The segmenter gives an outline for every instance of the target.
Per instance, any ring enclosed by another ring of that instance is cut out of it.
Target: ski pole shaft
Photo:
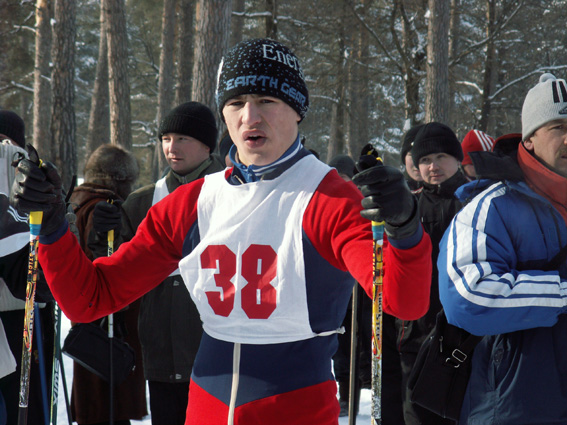
[[[29,393],[33,331],[35,291],[36,287],[38,266],[37,263],[37,250],[42,219],[43,215],[43,211],[35,211],[30,213],[29,217],[30,229],[30,240],[27,281],[24,318],[21,370],[20,382],[19,403],[18,425],[27,425],[27,420]]]
[[[60,365],[61,379],[63,386],[64,394],[64,398],[67,415],[68,421],[68,425],[72,425],[72,415],[70,407],[69,398],[70,400],[69,395],[66,378],[64,365],[62,355],[62,353],[59,349],[59,361]]]
[[[374,269],[373,294],[372,313],[372,381],[371,386],[372,390],[371,405],[371,421],[372,425],[382,425],[381,405],[382,383],[382,342],[383,286],[383,254],[382,249],[383,241],[384,223],[372,221],[374,253],[373,257]]]
[[[45,364],[45,355],[43,343],[43,335],[40,311],[37,303],[34,304],[34,313],[36,321],[37,339],[36,337],[39,364],[42,406],[44,417],[44,421],[45,425],[49,425],[49,413],[48,402],[49,394],[47,388],[47,374]]]
[[[357,283],[354,284],[352,295],[351,335],[350,360],[349,387],[349,392],[348,425],[356,425],[356,413],[357,397],[358,393],[357,389],[358,385],[358,352],[357,348],[358,344],[358,293],[359,289]]]
[[[111,313],[108,317],[108,335],[110,344],[109,359],[109,399],[109,424],[112,425],[114,424],[114,388],[113,365],[113,338],[114,334],[113,323],[113,314]],[[108,256],[112,256],[114,249],[114,230],[109,230],[107,235],[108,247]]]
[[[51,395],[50,425],[57,425],[57,413],[59,390],[60,349],[61,349],[60,343],[61,323],[61,310],[57,303],[54,303],[53,311],[54,323],[54,338],[53,357],[52,372]]]

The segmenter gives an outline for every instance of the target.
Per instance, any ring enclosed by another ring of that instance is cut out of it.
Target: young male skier
[[[89,321],[116,311],[153,288],[178,267],[203,320],[204,333],[192,373],[186,424],[338,424],[339,406],[330,362],[355,279],[370,295],[372,284],[372,237],[370,223],[361,216],[361,194],[300,144],[298,125],[308,110],[308,92],[299,60],[287,47],[273,40],[257,39],[242,42],[225,54],[218,73],[217,103],[235,146],[229,151],[234,167],[182,186],[151,208],[132,240],[110,257],[89,262],[81,252],[73,235],[69,232],[59,194],[61,182],[52,164],[37,165],[25,160],[21,162],[12,203],[22,211],[45,210],[39,258],[53,292],[67,316],[74,320]],[[431,243],[418,221],[415,202],[401,172],[393,167],[371,167],[356,176],[364,197],[364,217],[384,221],[388,237],[384,243],[384,311],[404,319],[415,319],[427,312],[431,274]]]

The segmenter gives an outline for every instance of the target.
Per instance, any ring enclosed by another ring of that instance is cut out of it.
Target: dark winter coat
[[[177,275],[168,277],[157,287],[142,297],[138,326],[143,355],[144,374],[147,380],[152,381],[176,383],[177,382],[189,382],[194,361],[199,345],[202,333],[202,323],[198,312],[181,277]],[[132,193],[123,205],[124,214],[122,235],[125,240],[130,240],[134,235],[139,225],[152,205],[155,184],[151,184]],[[188,183],[225,168],[216,155],[211,155],[197,170],[185,176],[180,176],[170,170],[166,177],[166,184],[170,193],[183,184]]]
[[[134,349],[136,356],[136,367],[126,380],[114,389],[114,421],[133,419],[140,420],[147,414],[146,401],[145,383],[142,367],[142,354],[137,331],[137,321],[140,301],[135,301],[124,310],[114,315],[115,330],[126,329],[124,340]],[[74,361],[73,372],[73,383],[71,405],[73,420],[81,424],[85,424],[105,422],[109,421],[109,384]],[[87,255],[92,259],[96,257],[87,246],[87,241],[92,229],[92,213],[97,202],[110,200],[120,199],[115,193],[101,186],[89,183],[85,183],[75,188],[70,199],[76,214],[81,246]],[[100,320],[93,322],[100,326]],[[117,337],[124,336],[117,332]]]
[[[429,309],[425,316],[415,321],[406,321],[396,320],[398,339],[398,346],[400,351],[417,353],[422,343],[433,327],[437,313],[441,310],[438,288],[438,273],[436,265],[439,249],[439,244],[446,229],[454,216],[461,208],[462,204],[454,195],[457,188],[469,181],[460,170],[451,177],[439,185],[431,185],[422,181],[422,190],[416,192],[420,217],[425,230],[431,238],[433,267]]]

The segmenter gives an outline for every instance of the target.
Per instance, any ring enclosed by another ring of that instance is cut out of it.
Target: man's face
[[[222,111],[230,136],[237,148],[239,161],[246,165],[267,165],[277,160],[296,140],[298,133],[299,114],[283,101],[277,98],[263,95],[250,94],[234,97],[227,101]]]
[[[459,163],[457,159],[451,155],[440,152],[431,154],[421,157],[418,164],[420,173],[424,181],[429,184],[440,184],[442,183],[451,177],[458,171]]]
[[[418,168],[414,166],[412,155],[411,157],[411,152],[406,153],[405,162],[405,168],[408,175],[413,180],[418,182],[423,181],[423,179]]]
[[[562,176],[567,178],[567,119],[562,119],[549,122],[537,129],[531,137],[524,141],[524,145],[526,149],[534,154],[537,159],[554,172]]]
[[[162,149],[168,163],[172,170],[183,176],[188,174],[199,166],[204,161],[209,157],[210,152],[210,148],[198,140],[192,137],[175,133],[167,133],[162,136]]]

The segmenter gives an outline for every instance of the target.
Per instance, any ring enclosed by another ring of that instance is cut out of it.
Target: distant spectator
[[[413,162],[411,151],[414,140],[419,130],[426,124],[418,124],[409,129],[405,134],[402,143],[400,155],[402,164],[405,168],[408,184],[411,190],[415,191],[420,189],[423,179],[418,168]]]
[[[339,154],[332,158],[328,165],[336,169],[340,176],[346,181],[351,181],[355,173],[355,162],[349,155]]]
[[[461,143],[464,156],[463,160],[461,163],[465,175],[471,180],[476,178],[476,172],[470,156],[469,157],[469,152],[484,151],[492,151],[495,142],[494,138],[479,130],[470,130],[465,136]]]

